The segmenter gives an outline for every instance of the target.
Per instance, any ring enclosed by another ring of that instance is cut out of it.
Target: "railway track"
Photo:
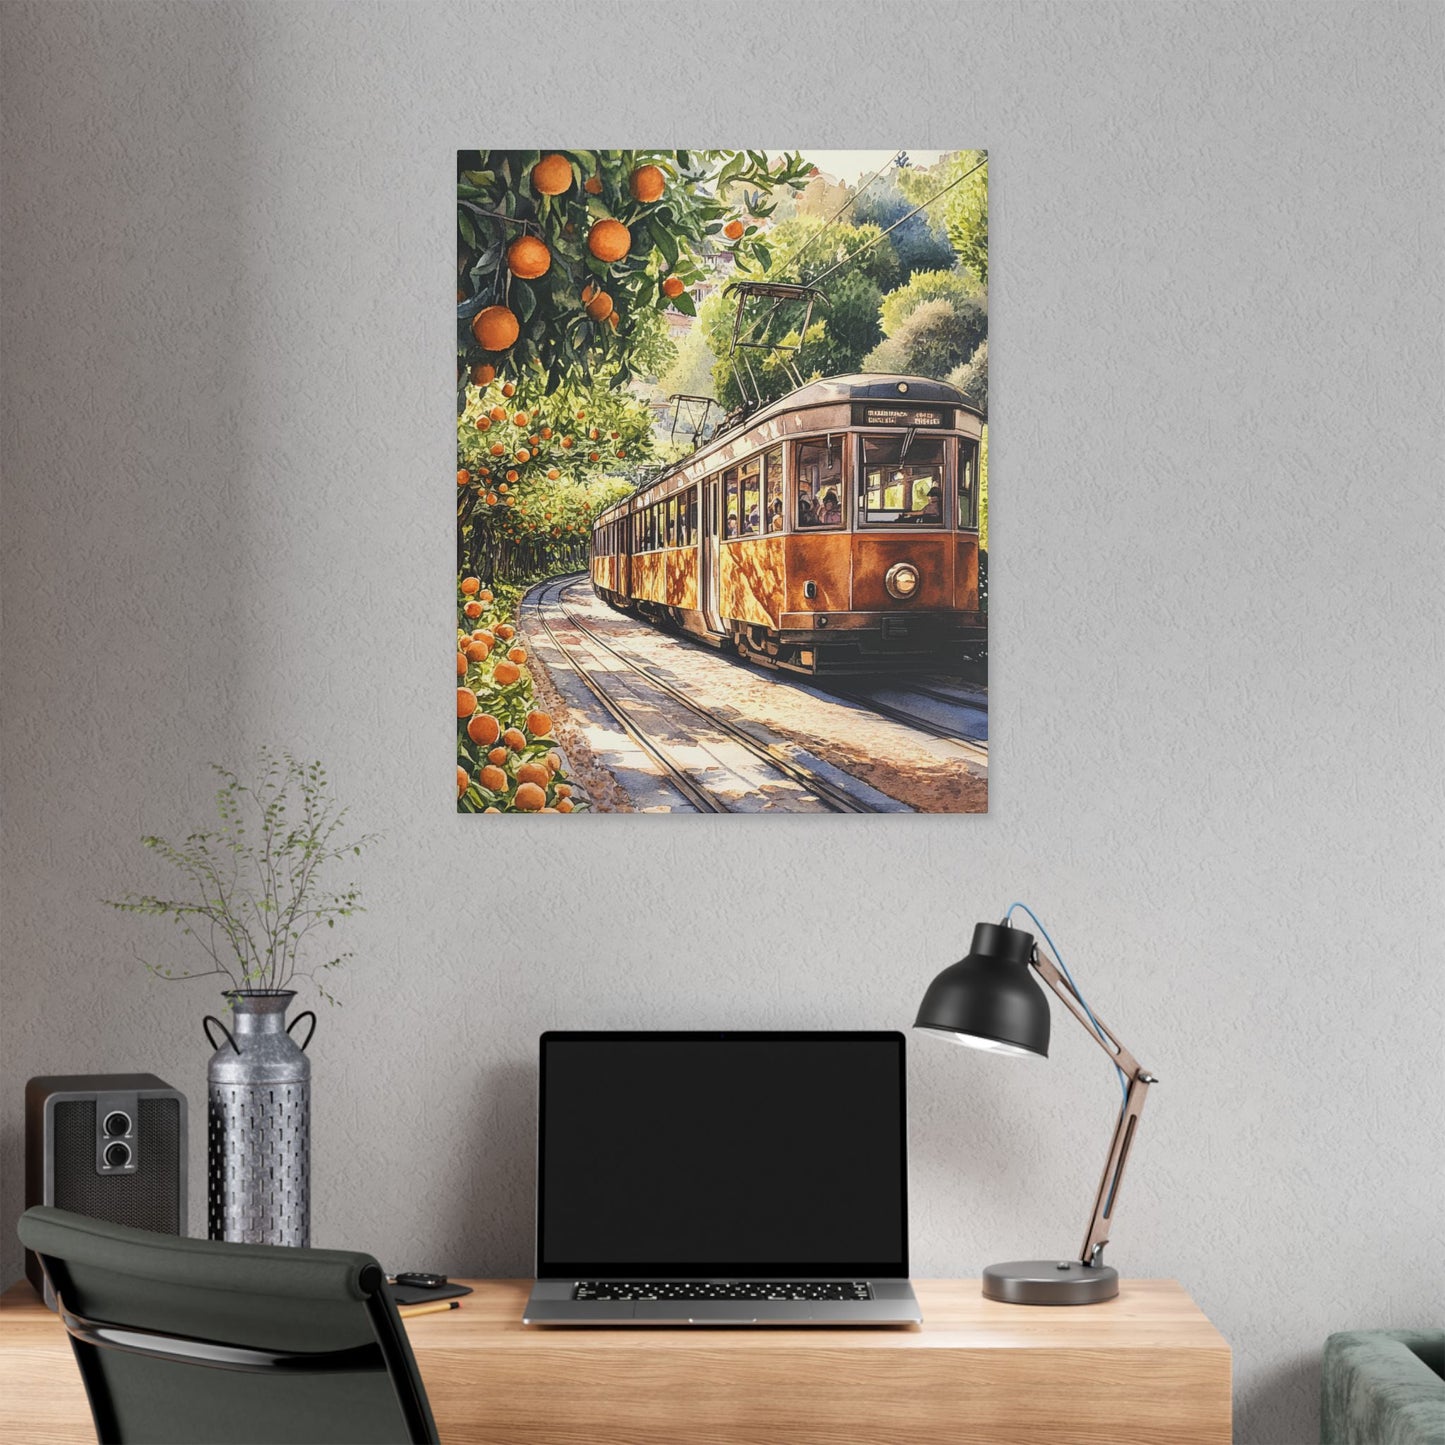
[[[616,648],[566,605],[562,593],[586,574],[576,574],[544,584],[534,596],[533,608],[537,622],[586,688],[621,729],[655,764],[666,779],[700,812],[732,813],[725,800],[701,785],[665,744],[659,740],[620,690],[599,675],[599,669],[584,656],[584,650],[562,636],[563,629],[585,638],[587,647],[617,663],[652,689],[704,721],[713,732],[721,734],[828,810],[841,813],[869,813],[881,810],[843,789],[778,748],[763,741],[689,697],[686,692]],[[560,624],[548,614],[555,611]]]
[[[865,691],[829,685],[825,694],[851,702],[896,721],[939,738],[954,742],[978,761],[986,764],[988,760],[988,744],[986,739],[968,733],[935,719],[882,700]],[[894,692],[911,692],[945,702],[952,706],[969,705],[962,697],[900,681],[887,683],[888,690]]]

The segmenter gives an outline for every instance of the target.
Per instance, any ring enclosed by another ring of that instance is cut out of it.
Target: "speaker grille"
[[[179,1101],[174,1098],[140,1098],[136,1132],[137,1167],[133,1173],[101,1175],[96,1168],[96,1104],[94,1100],[58,1101],[54,1107],[54,1205],[86,1216],[157,1232],[180,1234]]]

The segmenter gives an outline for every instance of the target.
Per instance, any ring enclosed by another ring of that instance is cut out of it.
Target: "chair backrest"
[[[101,1442],[186,1442],[190,1445],[267,1445],[306,1441],[310,1445],[436,1445],[438,1438],[419,1372],[379,1264],[367,1254],[200,1241],[138,1230],[52,1208],[38,1207],[25,1211],[18,1228],[23,1243],[38,1254],[57,1295],[59,1312],[71,1339]]]

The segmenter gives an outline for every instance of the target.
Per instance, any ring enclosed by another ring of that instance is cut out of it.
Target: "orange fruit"
[[[665,185],[665,178],[662,171],[656,166],[648,164],[637,168],[630,177],[629,187],[634,199],[646,205],[655,202],[662,196]]]
[[[535,737],[542,738],[549,736],[552,730],[552,718],[546,712],[539,710],[532,710],[526,718],[526,730]]]
[[[513,275],[525,280],[535,279],[545,274],[550,268],[551,254],[545,243],[538,237],[524,234],[511,242],[506,251],[507,265]]]
[[[478,595],[480,602],[489,603],[494,600],[492,590],[483,588]]]
[[[621,222],[611,218],[604,218],[593,225],[588,236],[588,248],[596,258],[610,264],[620,260],[628,254],[631,244],[631,233]],[[486,349],[504,349],[499,347],[490,347]]]
[[[471,479],[470,474],[466,469],[459,469],[457,473],[457,483],[458,487],[464,487],[468,485]]]
[[[460,590],[463,594],[468,596],[476,594],[480,589],[480,582],[478,578],[474,577],[465,577],[460,584]]]
[[[605,292],[597,291],[585,304],[586,313],[595,320],[602,320],[611,312],[613,305],[611,297]]]
[[[518,319],[508,307],[495,305],[483,309],[474,317],[471,329],[478,344],[486,351],[502,351],[512,347],[521,332]]]
[[[517,770],[516,776],[519,783],[533,783],[545,789],[550,780],[550,772],[543,764],[533,761],[522,763]]]
[[[740,220],[734,219],[726,224],[723,233],[728,239],[736,240],[742,236],[745,228],[743,224]]]
[[[566,157],[552,152],[537,162],[531,173],[532,186],[540,194],[552,196],[564,194],[573,182],[572,166]]]
[[[501,456],[505,454],[506,448],[502,443],[494,443],[490,449],[491,456]]]
[[[515,393],[515,386],[509,382],[502,389],[503,396],[509,398]]]
[[[571,787],[566,784],[558,784],[556,788],[556,794],[559,799],[564,799],[571,796]]]
[[[476,419],[475,426],[478,431],[484,432],[490,429],[491,424],[490,419],[484,416],[481,416]]]
[[[589,454],[590,461],[595,463],[601,459],[598,452],[594,451]]]
[[[541,436],[543,440],[550,440],[553,434],[551,427],[544,427],[541,431]]]
[[[485,497],[485,504],[488,506],[495,506],[497,502],[497,497],[495,493],[488,492]]]
[[[577,421],[585,420],[586,413],[585,410],[580,409],[577,413]]]
[[[468,659],[460,649],[457,655],[457,676],[464,676],[468,666]]]
[[[500,406],[495,406],[490,411],[489,416],[492,421],[502,421],[506,419],[507,415],[506,409]]]
[[[620,433],[614,430],[609,433],[610,439],[616,440],[620,438]]]
[[[526,464],[531,458],[531,453],[525,448],[517,450],[516,457],[516,461],[520,464]]]
[[[550,480],[555,480],[559,479],[560,473],[558,469],[553,468],[548,470],[547,477]]]
[[[562,764],[562,759],[560,755],[557,751],[553,750],[548,753],[547,758],[548,765],[554,771],[560,771]]]
[[[509,490],[509,485],[505,482],[499,485],[499,490],[502,494],[506,494]]]
[[[481,662],[486,660],[490,653],[491,648],[489,644],[481,640],[473,640],[467,644],[464,650],[465,659],[469,662]]]
[[[471,634],[471,640],[484,641],[490,646],[495,642],[495,637],[491,632],[484,628],[475,629]]]
[[[515,482],[518,478],[518,473],[514,470],[509,470],[506,474],[508,482]]]
[[[521,752],[526,746],[526,738],[522,731],[514,727],[501,734],[501,741],[514,752]]]
[[[507,776],[503,769],[494,765],[488,765],[481,770],[479,778],[482,787],[490,791],[497,792],[505,791],[507,787]]]
[[[615,332],[619,324],[619,315],[614,309],[606,319],[611,327]]]
[[[467,726],[467,732],[471,741],[480,745],[489,745],[495,742],[500,734],[500,725],[497,719],[490,714],[478,712],[472,716]]]
[[[509,640],[514,636],[515,630],[513,626],[509,624],[501,624],[496,629],[496,635],[504,640]]]
[[[466,791],[469,784],[469,778],[465,769],[459,765],[457,767],[457,785],[458,797],[461,797]]]
[[[571,449],[574,444],[574,439],[570,436],[564,436],[561,441],[561,445],[563,449]]]
[[[509,756],[509,752],[507,748],[500,746],[491,749],[487,754],[489,762],[498,765],[504,764],[507,760]]]
[[[662,293],[669,298],[675,298],[685,289],[684,284],[680,278],[675,276],[668,276],[662,283]]]
[[[602,190],[602,184],[600,178],[596,176],[591,176],[584,184],[584,190],[591,195],[599,195]]]
[[[496,376],[495,368],[488,364],[478,363],[471,368],[471,382],[478,387],[489,385]]]
[[[514,799],[516,807],[522,811],[539,812],[544,810],[546,803],[544,789],[534,782],[523,782],[518,786]]]
[[[556,805],[556,811],[561,814],[565,814],[574,811],[574,805],[569,798],[564,797],[559,799]]]
[[[466,603],[463,609],[465,615],[470,618],[476,618],[480,616],[483,609],[480,603],[474,600]]]
[[[539,444],[539,436],[534,435],[529,438],[529,444],[534,450],[538,448]]]
[[[471,717],[477,709],[478,701],[476,695],[471,689],[464,687],[457,687],[457,715],[459,719]]]
[[[493,674],[496,682],[502,686],[508,686],[518,681],[521,675],[519,668],[510,662],[505,661],[498,664]]]
[[[507,654],[508,660],[514,663],[520,664],[525,662],[527,655],[525,649],[519,645],[510,649]]]
[[[513,425],[517,427],[524,427],[527,422],[527,413],[518,411],[512,418]]]

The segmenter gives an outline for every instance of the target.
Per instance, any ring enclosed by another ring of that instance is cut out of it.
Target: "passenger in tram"
[[[941,489],[935,485],[928,491],[924,506],[916,515],[918,520],[922,522],[937,522],[942,520],[942,496]]]
[[[728,539],[736,538],[738,534],[738,525],[736,515],[730,513],[726,519],[725,537]]]
[[[817,525],[815,510],[810,488],[808,483],[804,482],[799,485],[797,501],[797,526],[801,528],[813,527]]]
[[[841,506],[836,491],[830,487],[820,498],[818,513],[818,521],[820,525],[835,525],[841,521]]]
[[[771,505],[768,526],[769,532],[779,532],[783,530],[784,524],[783,504],[781,498],[775,498]]]
[[[747,521],[749,534],[756,534],[759,530],[759,513],[756,506],[749,509]]]

